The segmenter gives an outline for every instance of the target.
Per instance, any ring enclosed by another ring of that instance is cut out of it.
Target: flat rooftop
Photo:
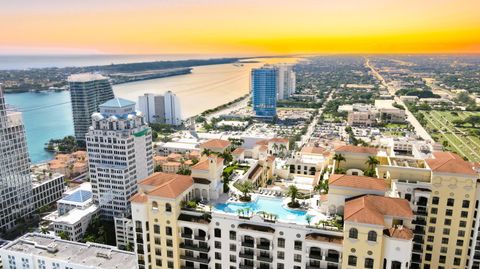
[[[95,205],[92,204],[92,205],[84,209],[75,208],[71,210],[67,213],[52,220],[54,222],[59,223],[63,223],[71,225],[73,225],[77,223],[87,216],[95,213],[99,208]]]
[[[137,259],[136,254],[132,252],[122,251],[112,246],[89,243],[81,243],[64,240],[54,236],[34,233],[29,233],[14,241],[6,245],[3,250],[11,251],[35,256],[61,260],[74,264],[82,265],[83,267],[87,267],[107,269],[132,269],[137,268]],[[49,248],[55,251],[48,251]]]

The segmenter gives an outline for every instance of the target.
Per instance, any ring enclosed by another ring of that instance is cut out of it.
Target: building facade
[[[294,71],[293,70],[293,65],[287,64],[278,64],[277,67],[279,71],[278,74],[279,74],[278,79],[278,85],[277,100],[281,100],[286,99],[293,95],[295,93],[296,81],[296,75]]]
[[[130,208],[128,199],[137,192],[137,181],[146,177],[153,173],[153,151],[151,130],[145,122],[142,113],[135,110],[135,103],[117,97],[100,105],[100,112],[92,114],[92,125],[89,130],[86,137],[89,166],[89,172],[91,180],[94,203],[100,206],[102,218],[111,220],[115,217],[122,217],[129,214]]]
[[[30,161],[27,148],[25,130],[21,113],[16,111],[8,110],[5,103],[2,86],[0,83],[0,202],[0,234],[12,228],[16,225],[17,220],[27,215],[34,210],[32,194],[32,180],[30,174]]]
[[[103,103],[115,97],[114,96],[112,88],[108,78],[98,74],[79,74],[71,75],[68,80],[70,90],[75,139],[81,143],[85,142],[85,136],[91,124],[91,116],[93,113],[98,111],[98,106]]]
[[[260,68],[252,69],[251,74],[251,84],[252,104],[254,113],[256,117],[265,118],[272,118],[276,116],[276,108],[278,85],[279,70],[272,66],[265,66]]]
[[[171,91],[167,91],[162,95],[156,95],[148,93],[138,97],[138,107],[140,111],[144,114],[145,120],[149,123],[157,123],[173,125],[177,126],[182,124],[182,119],[180,102],[178,97]]]

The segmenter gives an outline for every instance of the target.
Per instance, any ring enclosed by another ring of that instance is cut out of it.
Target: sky
[[[0,54],[212,54],[256,54],[260,55],[334,53],[480,53],[480,0],[267,0],[84,0],[80,1],[50,0],[0,0]]]

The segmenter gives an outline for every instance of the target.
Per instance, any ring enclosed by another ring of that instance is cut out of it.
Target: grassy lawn
[[[457,114],[447,111],[424,111],[422,112],[427,122],[426,129],[436,141],[442,143],[447,150],[455,152],[471,161],[480,162],[480,138],[472,132],[480,130],[480,128],[473,128],[468,125],[459,127],[455,126],[452,122],[458,119],[464,119],[471,115],[480,115],[478,112],[456,112]]]

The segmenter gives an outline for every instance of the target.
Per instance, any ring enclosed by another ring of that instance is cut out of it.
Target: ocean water
[[[179,54],[157,54],[153,55],[0,55],[0,70],[21,69],[55,67],[76,67],[102,65],[143,62],[160,61],[171,61],[186,60],[203,59],[218,58],[241,57],[244,56],[232,55],[213,55]]]
[[[44,144],[53,138],[62,138],[68,135],[73,135],[73,130],[72,115],[70,101],[70,96],[69,92],[65,91],[64,92],[38,93],[27,92],[23,93],[5,94],[5,98],[7,103],[14,106],[23,112],[23,118],[26,130],[27,138],[27,143],[30,156],[33,163],[36,163],[51,159],[54,155],[44,150]]]
[[[261,66],[266,63],[294,62],[298,59],[291,58],[267,58],[265,59],[257,59],[257,63],[246,63],[242,65],[226,64],[194,67],[191,74],[170,77],[115,85],[113,87],[116,96],[137,102],[139,96],[145,93],[162,93],[170,89],[179,96],[182,110],[182,116],[186,118],[228,102],[249,93],[249,77],[252,68]],[[37,93],[30,92],[22,93],[5,93],[7,103],[13,105],[22,111],[27,134],[27,141],[32,162],[37,163],[52,159],[52,155],[44,150],[44,145],[52,138],[59,138],[73,134],[73,125],[69,91],[61,92]]]

